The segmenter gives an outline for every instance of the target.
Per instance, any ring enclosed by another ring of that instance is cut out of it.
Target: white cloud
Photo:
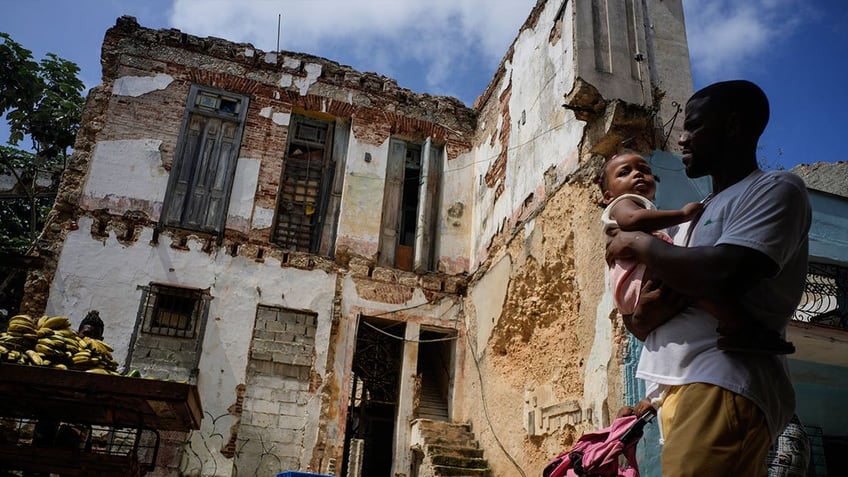
[[[350,61],[355,68],[395,77],[409,68],[421,69],[427,90],[443,90],[451,88],[452,71],[463,67],[468,58],[480,57],[494,68],[503,56],[535,4],[535,0],[431,0],[427,2],[415,0],[293,0],[279,1],[174,0],[170,23],[184,32],[200,36],[214,36],[236,41],[253,43],[257,48],[267,51],[276,50],[278,15],[281,15],[280,49],[313,54],[341,62]]]
[[[738,76],[761,56],[768,55],[770,50],[780,47],[811,13],[810,7],[800,0],[684,0],[688,41],[694,74],[706,82]]]

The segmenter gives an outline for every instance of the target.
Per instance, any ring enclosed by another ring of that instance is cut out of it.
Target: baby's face
[[[654,201],[656,190],[656,179],[647,161],[639,155],[633,154],[622,154],[613,158],[605,164],[606,189],[604,200],[608,203],[612,200],[624,194],[636,194]]]

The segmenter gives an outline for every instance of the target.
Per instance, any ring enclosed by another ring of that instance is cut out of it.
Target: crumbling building
[[[302,53],[259,51],[251,45],[140,26],[132,17],[122,17],[106,33],[102,49],[103,82],[90,92],[78,138],[39,250],[44,266],[29,276],[24,311],[82,317],[90,308],[99,310],[117,357],[147,376],[197,383],[205,416],[199,432],[168,435],[158,460],[158,475],[266,475],[297,469],[337,475],[390,476],[438,475],[440,465],[465,465],[465,475],[539,474],[545,463],[585,431],[605,424],[628,395],[626,366],[633,353],[604,286],[604,262],[593,179],[603,158],[627,147],[665,161],[681,124],[680,107],[692,90],[681,0],[538,0],[486,89],[473,106],[400,88],[394,80]],[[484,450],[456,461],[439,454],[432,429]],[[672,200],[684,201],[700,191],[682,179]],[[673,173],[662,180],[675,190]]]

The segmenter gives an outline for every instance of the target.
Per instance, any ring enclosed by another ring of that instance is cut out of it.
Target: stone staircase
[[[447,401],[442,395],[437,385],[426,377],[422,380],[422,384],[419,393],[419,399],[417,413],[417,418],[427,419],[435,421],[449,421]]]
[[[475,438],[468,424],[459,424],[427,419],[416,419],[412,424],[412,437],[411,441],[414,454],[413,477],[492,477],[492,472],[483,456],[483,452]]]

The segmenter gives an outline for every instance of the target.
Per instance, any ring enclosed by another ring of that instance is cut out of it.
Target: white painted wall
[[[573,15],[571,1],[565,8],[561,38],[551,45],[549,38],[559,6],[560,2],[547,2],[534,29],[522,30],[515,42],[513,56],[503,65],[506,70],[498,89],[488,101],[495,102],[511,81],[510,116],[510,131],[504,194],[494,201],[495,188],[488,188],[481,179],[501,152],[501,145],[496,138],[494,146],[490,146],[488,137],[482,139],[475,149],[474,188],[474,228],[472,242],[473,269],[486,255],[486,248],[503,223],[520,210],[526,198],[532,193],[537,200],[544,191],[544,172],[553,166],[563,175],[572,172],[577,165],[575,152],[581,139],[584,123],[575,119],[572,113],[562,108],[564,96],[569,92],[574,80],[574,66],[571,53],[572,25],[570,20]],[[504,127],[501,116],[496,134]]]
[[[257,305],[261,304],[315,311],[318,315],[314,371],[322,376],[326,369],[335,282],[335,276],[319,270],[309,271],[280,266],[279,260],[267,259],[263,264],[243,257],[233,257],[223,252],[213,255],[201,252],[202,241],[189,240],[189,251],[173,249],[167,236],[160,236],[158,245],[151,245],[152,229],[144,229],[138,241],[129,246],[121,245],[113,235],[104,240],[93,240],[89,234],[92,218],[81,217],[78,231],[69,233],[62,251],[47,306],[47,314],[70,316],[75,328],[90,308],[99,310],[105,325],[105,340],[115,347],[114,357],[121,362],[125,362],[141,296],[138,286],[158,282],[198,288],[209,288],[212,296],[204,339],[198,386],[204,411],[202,434],[193,437],[195,451],[206,449],[201,441],[217,431],[227,436],[234,419],[230,416],[218,420],[214,429],[211,417],[228,415],[227,408],[235,402],[237,384],[245,382],[246,365]],[[232,463],[218,453],[220,446],[211,451],[221,470]],[[320,399],[316,397],[308,406],[310,415],[319,415]],[[307,446],[314,445],[317,435],[308,435]]]
[[[473,151],[463,154],[452,160],[447,160],[448,144],[444,156],[442,170],[442,186],[436,233],[436,244],[435,255],[444,268],[443,273],[455,274],[469,271],[469,259],[471,252],[471,241],[473,221],[474,188],[470,186],[475,180],[473,164],[476,156]]]
[[[257,188],[261,161],[257,159],[239,158],[236,166],[227,214],[226,228],[238,230],[247,234],[250,225]]]
[[[369,257],[375,255],[378,249],[383,202],[384,185],[389,148],[389,139],[378,147],[357,141],[352,128],[346,161],[345,182],[343,187],[337,236],[337,245],[351,245],[356,253]],[[366,152],[372,157],[370,163],[364,160]]]
[[[160,73],[154,76],[126,76],[116,79],[113,85],[112,94],[118,96],[127,96],[136,97],[158,90],[164,89],[175,80],[169,75]]]
[[[119,214],[131,210],[142,210],[148,214],[152,220],[158,220],[168,181],[168,173],[163,166],[160,148],[162,141],[153,139],[99,141],[95,146],[88,175],[83,190],[81,205],[87,209],[108,208],[113,213]]]

